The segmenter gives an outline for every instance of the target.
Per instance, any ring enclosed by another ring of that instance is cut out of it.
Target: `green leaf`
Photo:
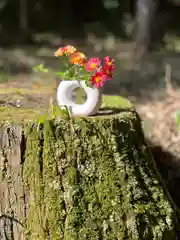
[[[64,76],[64,72],[58,71],[60,72],[55,73],[58,75],[56,76],[63,77]]]
[[[87,75],[88,73],[84,67],[81,67],[80,69],[80,73],[84,75]]]
[[[56,106],[55,110],[56,108],[56,115],[58,116],[67,115],[66,109],[61,108],[63,107],[57,106]]]
[[[62,117],[68,119],[70,117],[68,107],[66,106],[56,106],[55,110],[56,114],[56,117]]]
[[[69,116],[70,114],[69,113],[69,109],[67,105],[65,105],[63,110],[65,114]]]
[[[91,87],[90,83],[87,79],[85,82],[87,87]]]
[[[48,116],[48,114],[47,113],[43,114],[38,120],[37,129],[37,131],[39,131],[40,125],[45,123],[46,120]]]
[[[55,107],[53,103],[53,101],[54,100],[50,99],[50,108],[49,106],[50,113],[52,118],[55,118],[56,117],[55,112]]]
[[[67,71],[67,75],[71,78],[73,78],[75,76],[75,72],[76,73],[74,68],[70,68],[68,72]]]

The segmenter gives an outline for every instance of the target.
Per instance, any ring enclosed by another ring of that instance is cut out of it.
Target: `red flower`
[[[103,66],[102,69],[103,74],[106,75],[106,80],[108,80],[112,79],[113,69],[109,67],[105,66]]]
[[[106,79],[107,81],[107,75],[106,75],[101,71],[96,72],[92,77],[91,75],[90,82],[91,84],[96,86],[98,88],[103,86],[105,81]]]
[[[85,67],[88,72],[94,71],[95,70],[99,68],[100,68],[101,64],[101,62],[99,58],[91,58],[87,63]]]
[[[105,65],[109,70],[110,71],[112,72],[114,70],[115,66],[114,59],[113,59],[108,56],[104,58],[104,61]]]

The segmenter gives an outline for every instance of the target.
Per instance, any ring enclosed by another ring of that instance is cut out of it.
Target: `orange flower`
[[[76,48],[72,47],[74,46],[69,45],[68,46],[59,48],[55,53],[55,56],[58,57],[66,55],[69,55],[75,52],[76,50]]]
[[[99,68],[100,68],[101,64],[101,62],[99,58],[91,58],[87,63],[85,67],[88,72],[94,71],[95,70]]]
[[[60,48],[56,51],[54,55],[57,57],[63,56],[64,54],[64,47],[62,47]]]
[[[107,80],[107,76],[102,72],[99,71],[97,72],[90,78],[90,82],[91,84],[96,86],[96,88],[102,87],[104,84],[105,80]]]
[[[79,52],[77,52],[73,53],[70,57],[70,62],[71,64],[83,66],[84,65],[86,61],[86,57],[83,53]]]
[[[76,48],[70,45],[69,45],[65,47],[64,48],[64,53],[67,55],[74,54],[72,53],[76,52]]]

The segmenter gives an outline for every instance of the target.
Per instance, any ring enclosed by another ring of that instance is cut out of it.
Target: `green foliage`
[[[56,73],[61,79],[69,81],[76,80],[84,80],[86,81],[86,85],[89,86],[90,86],[90,85],[89,81],[92,74],[93,73],[88,73],[83,66],[81,67],[79,67],[75,65],[73,67],[72,65],[64,71],[59,71]]]
[[[61,71],[57,71],[55,74],[62,79],[67,81],[78,80],[83,80],[86,82],[86,86],[89,86],[90,88],[90,83],[89,81],[92,74],[87,72],[84,66],[74,65],[71,64],[70,65],[68,56],[62,56],[62,63],[60,67],[62,69]],[[48,73],[49,71],[50,70],[43,65],[45,64],[40,64],[36,66],[33,69],[34,72]]]
[[[48,68],[45,68],[44,64],[40,64],[36,66],[32,69],[36,72],[48,73],[49,69],[48,71]]]
[[[72,125],[72,121],[63,119],[59,122],[50,120],[45,122],[40,132],[35,129],[30,127],[27,140],[27,148],[23,171],[23,176],[26,183],[29,188],[31,199],[28,206],[27,235],[27,239],[32,240],[44,240],[48,239],[59,240],[84,240],[88,239],[93,240],[99,239],[106,240],[171,240],[176,240],[174,231],[175,221],[175,216],[170,201],[165,193],[166,192],[160,179],[151,154],[145,145],[141,130],[140,123],[135,113],[126,112],[110,117],[75,118]]]
[[[50,105],[49,110],[46,114],[45,112],[43,115],[42,114],[38,120],[37,131],[39,131],[41,125],[45,123],[48,120],[54,120],[63,119],[61,118],[66,119],[70,118],[70,114],[69,109],[67,106],[58,106],[53,104],[53,101],[50,101]]]

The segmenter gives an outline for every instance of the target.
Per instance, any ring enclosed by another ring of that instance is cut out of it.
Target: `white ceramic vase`
[[[57,88],[57,102],[59,106],[64,106],[64,105],[68,106],[72,115],[77,116],[86,116],[95,115],[98,111],[101,105],[101,103],[102,95],[100,90],[96,88],[87,87],[85,81],[83,80],[77,81],[79,80],[68,81],[62,80],[59,84]],[[74,102],[73,97],[74,93],[73,95],[74,90],[80,88],[82,88],[86,94],[87,99],[86,100],[83,104],[78,104]]]

